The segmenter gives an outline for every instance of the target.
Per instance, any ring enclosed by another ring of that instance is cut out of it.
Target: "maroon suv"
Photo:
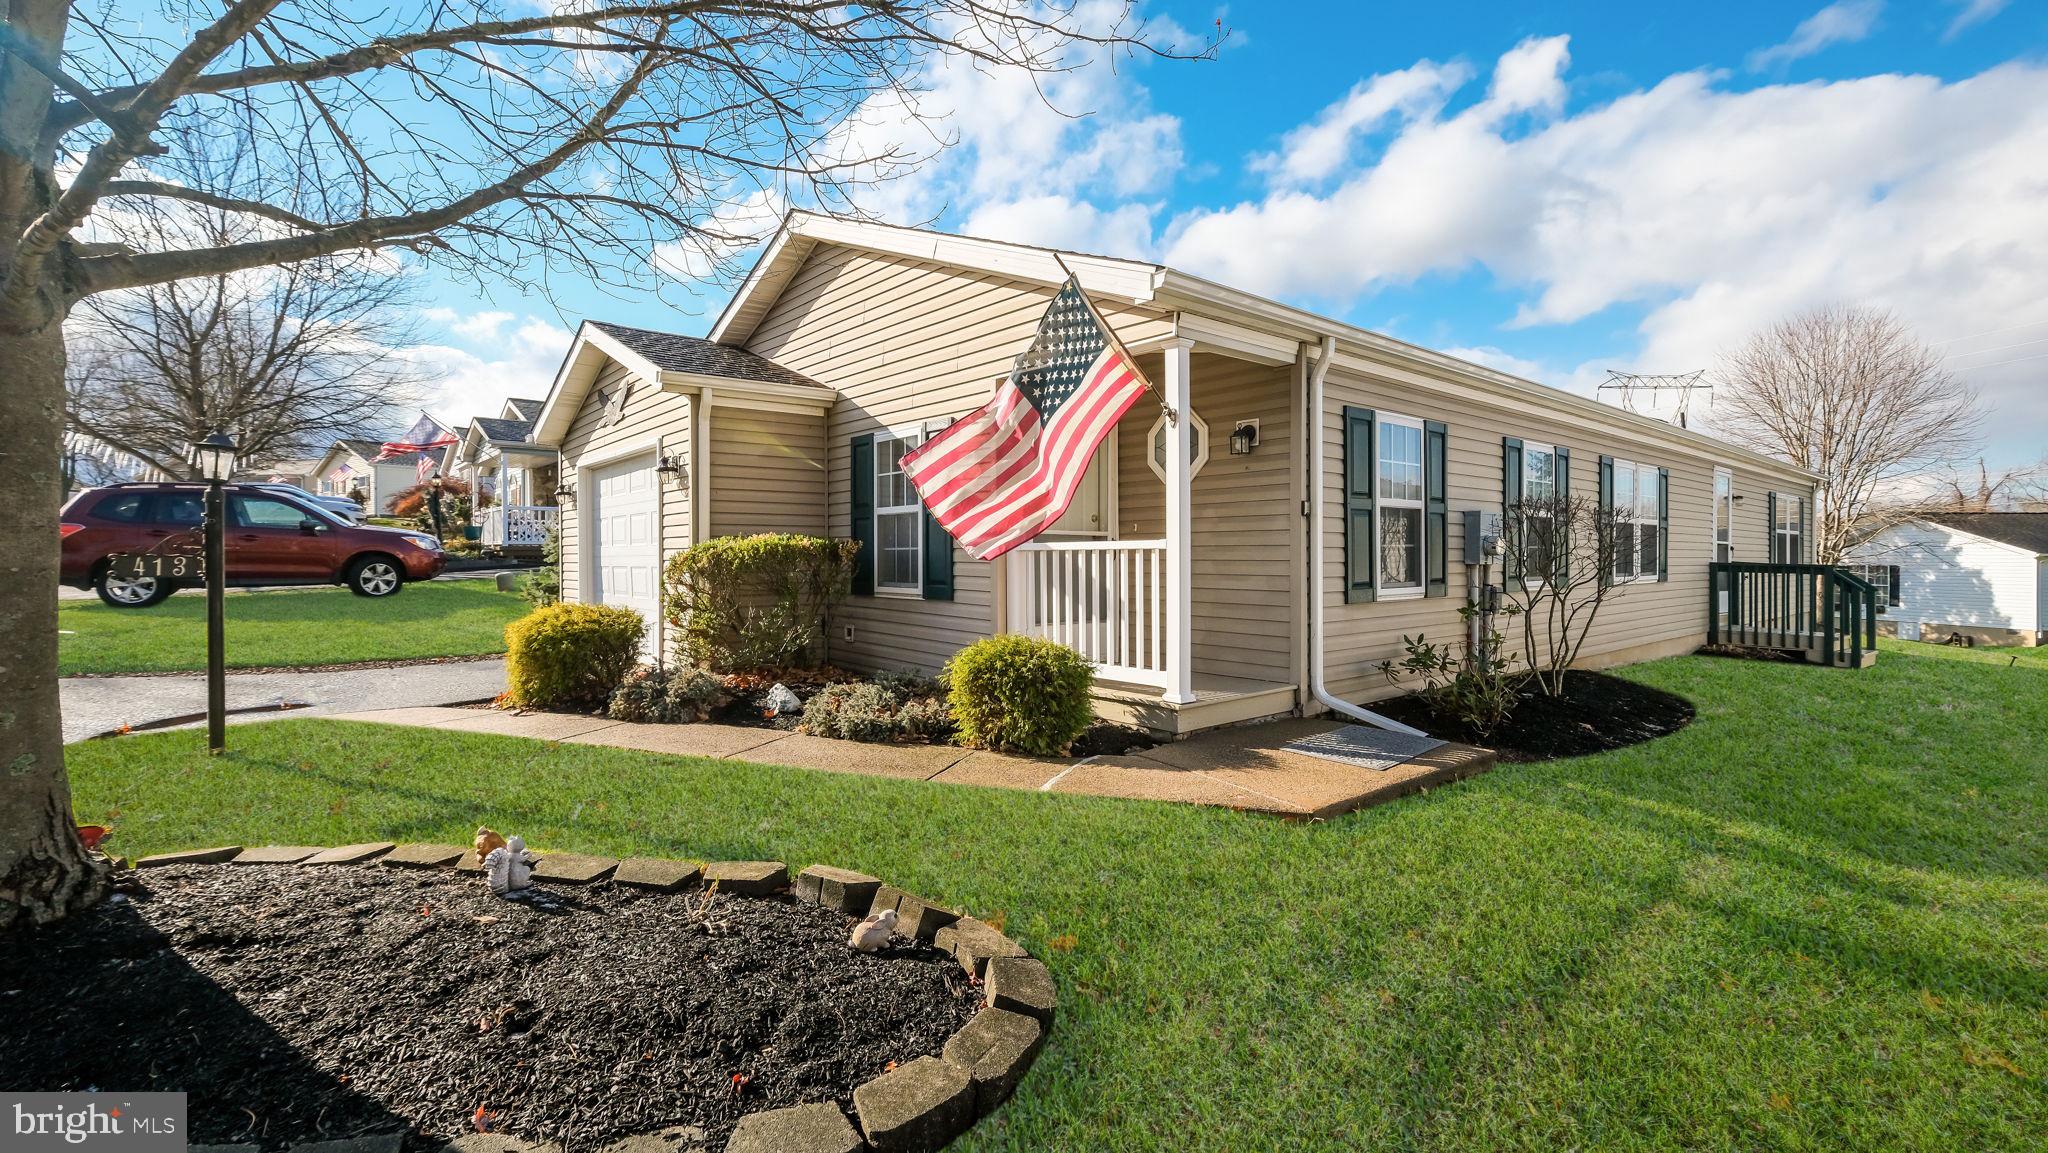
[[[367,525],[351,525],[272,488],[226,485],[226,583],[231,586],[340,583],[362,596],[383,597],[398,593],[406,581],[428,579],[443,571],[447,561],[438,542],[427,533]],[[78,494],[62,510],[62,583],[79,588],[93,588],[108,606],[141,608],[158,603],[177,589],[174,582],[148,577],[130,579],[109,572],[108,557],[125,553],[203,554],[204,485],[167,483],[115,485]]]

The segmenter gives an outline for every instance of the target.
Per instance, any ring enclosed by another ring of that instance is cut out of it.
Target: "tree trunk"
[[[96,903],[108,889],[104,867],[87,855],[76,834],[64,764],[57,677],[58,512],[65,357],[60,318],[54,308],[50,319],[24,333],[0,323],[0,364],[7,367],[7,381],[0,389],[0,426],[7,440],[0,450],[0,522],[0,930],[22,919],[49,922]]]

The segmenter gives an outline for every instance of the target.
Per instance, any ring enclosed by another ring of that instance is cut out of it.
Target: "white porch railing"
[[[1097,664],[1099,679],[1167,686],[1166,547],[1165,540],[1120,540],[1114,541],[1034,542],[1017,547],[1007,555],[1007,630],[1043,638],[1072,647]]]
[[[482,528],[481,543],[487,547],[541,546],[559,514],[559,509],[550,506],[501,505],[488,510]]]

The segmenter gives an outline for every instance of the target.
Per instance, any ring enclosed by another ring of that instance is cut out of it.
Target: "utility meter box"
[[[1461,539],[1461,563],[1469,566],[1498,563],[1505,558],[1506,547],[1501,514],[1483,510],[1470,509],[1462,511],[1463,521]]]

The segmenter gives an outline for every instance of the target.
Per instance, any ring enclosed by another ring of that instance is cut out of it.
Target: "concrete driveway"
[[[318,713],[354,712],[369,706],[392,707],[460,704],[494,697],[506,689],[503,658],[328,671],[257,673],[230,673],[225,680],[231,722]],[[206,685],[203,673],[149,676],[73,677],[59,681],[64,738],[68,742],[111,732],[125,725],[137,728],[158,727],[171,720],[205,713]],[[235,709],[261,709],[266,711],[233,714]]]

